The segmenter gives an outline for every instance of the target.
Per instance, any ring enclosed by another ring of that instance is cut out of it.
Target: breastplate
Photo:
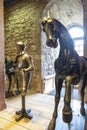
[[[27,68],[29,66],[25,56],[23,55],[24,56],[20,56],[17,58],[16,67],[20,69],[23,68]]]

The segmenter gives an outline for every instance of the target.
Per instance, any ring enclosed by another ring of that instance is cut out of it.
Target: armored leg
[[[32,76],[32,72],[30,72],[26,73],[28,72],[24,73],[23,71],[22,75],[22,79],[23,85],[20,86],[22,86],[21,89],[21,94],[22,96],[26,96],[30,86],[31,76]]]

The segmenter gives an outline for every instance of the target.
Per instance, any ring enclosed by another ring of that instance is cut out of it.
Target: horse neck
[[[63,52],[68,54],[68,52],[71,56],[74,52],[74,46],[72,38],[71,39],[70,35],[66,29],[64,27],[64,29],[60,31],[59,38],[60,48],[60,52],[62,52],[63,54]]]
[[[74,48],[73,40],[72,39],[68,31],[64,25],[57,20],[54,19],[54,25],[55,31],[57,34],[58,39],[59,38],[60,47],[65,49],[68,50],[66,49],[70,50],[73,50]]]

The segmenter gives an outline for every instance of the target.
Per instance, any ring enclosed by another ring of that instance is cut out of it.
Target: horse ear
[[[52,18],[50,14],[50,11],[48,11],[47,14],[47,22],[52,22]]]
[[[43,22],[46,22],[47,21],[47,17],[43,17]]]
[[[49,11],[47,12],[47,16],[43,17],[43,22],[49,22],[47,23],[52,22],[52,18]]]
[[[50,11],[48,9],[47,16],[48,17],[50,17]]]

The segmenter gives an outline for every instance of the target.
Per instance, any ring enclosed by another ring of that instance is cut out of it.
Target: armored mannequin
[[[15,96],[17,92],[17,85],[19,88],[20,93],[21,91],[22,101],[22,108],[21,110],[16,112],[16,113],[18,116],[16,119],[16,121],[18,121],[24,117],[31,119],[32,119],[33,115],[32,117],[32,114],[30,114],[31,110],[30,109],[26,110],[25,107],[25,97],[28,91],[30,84],[30,83],[32,72],[34,69],[33,61],[31,56],[25,52],[26,46],[23,42],[18,42],[17,45],[18,55],[16,56],[15,65],[15,72],[14,81],[14,85],[12,91]]]
[[[34,69],[33,60],[31,56],[25,52],[26,46],[23,42],[18,42],[17,45],[18,54],[15,61],[15,74],[14,83],[15,81],[14,86],[12,91],[15,96],[17,92],[17,84],[18,82],[19,90],[20,91],[22,96],[25,96],[27,94],[29,87],[31,78],[32,72]]]

